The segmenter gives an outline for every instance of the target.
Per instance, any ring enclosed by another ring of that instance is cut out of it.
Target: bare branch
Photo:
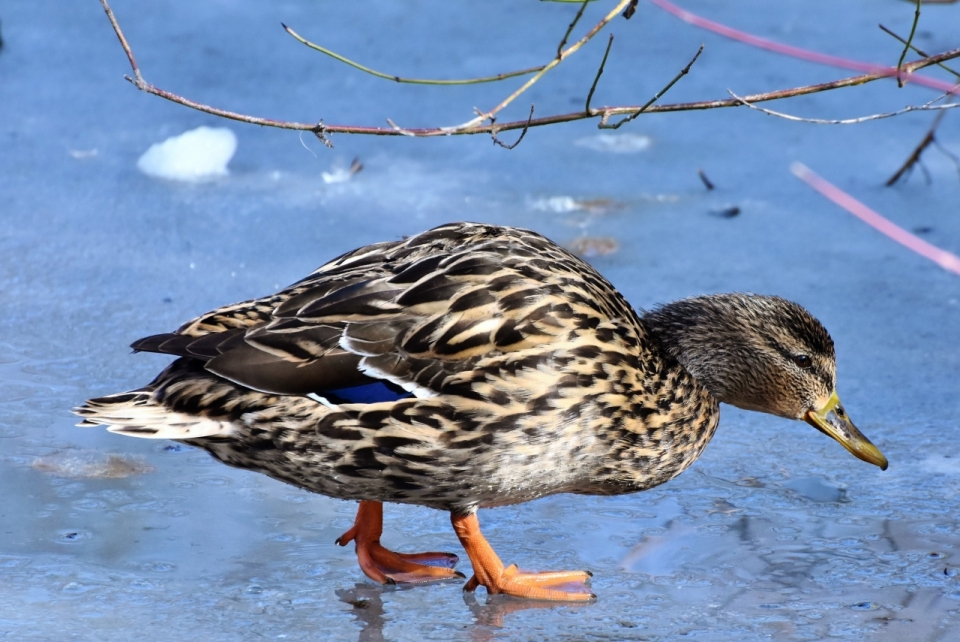
[[[672,88],[674,84],[687,74],[692,66],[697,60],[704,50],[704,45],[701,45],[698,51],[688,64],[661,90],[645,104],[633,113],[612,125],[608,125],[606,114],[602,119],[598,127],[602,129],[617,129],[621,126],[633,120],[648,109],[648,108],[668,91]]]
[[[899,59],[897,66],[897,74],[898,86],[902,88],[904,84],[904,76],[901,71],[904,60],[909,50],[916,31],[921,11],[921,0],[916,0],[916,8],[914,18],[909,35]]]
[[[919,144],[913,151],[901,167],[886,181],[885,185],[889,187],[893,185],[918,162],[926,148],[935,141],[934,133],[947,112],[945,111],[940,111],[935,118],[933,123]]]
[[[498,74],[492,76],[469,79],[459,79],[451,80],[407,78],[381,72],[372,69],[305,39],[285,24],[280,23],[286,32],[301,43],[311,48],[370,75],[400,83],[441,86],[477,84],[495,82],[540,71],[544,66],[533,67],[526,69]]]
[[[312,132],[322,140],[330,134],[431,137],[435,136],[488,134],[557,124],[600,117],[602,122],[614,116],[634,114],[643,106],[608,106],[561,114],[501,123],[478,124],[470,127],[452,128],[447,127],[401,128],[388,119],[389,127],[326,124],[321,121],[307,123],[275,120],[224,110],[200,103],[154,86],[143,79],[127,41],[106,0],[101,0],[110,22],[126,53],[135,77],[127,79],[140,90],[201,112],[245,123],[282,129]],[[798,87],[735,98],[649,106],[642,113],[659,113],[741,107],[745,101],[752,104],[856,86],[896,75],[896,68],[883,68],[869,73],[819,84]],[[904,64],[902,73],[911,74],[920,69],[960,57],[960,48]],[[608,16],[588,33],[585,39],[594,36],[612,17]],[[581,40],[566,51],[566,55],[587,40]],[[617,9],[629,0],[622,0]]]
[[[893,117],[916,111],[929,111],[946,110],[960,107],[960,103],[950,103],[938,105],[933,104],[948,96],[944,95],[922,105],[912,105],[894,112],[879,113],[857,118],[836,120],[804,118],[759,107],[753,104],[746,99],[738,96],[728,89],[728,93],[747,107],[764,113],[773,116],[796,122],[801,122],[814,124],[843,125],[856,124]]]

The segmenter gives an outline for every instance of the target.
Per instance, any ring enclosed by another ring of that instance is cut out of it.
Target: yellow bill
[[[835,390],[826,404],[819,410],[806,412],[805,421],[819,430],[837,441],[856,457],[864,461],[879,466],[882,470],[886,470],[888,466],[888,461],[878,448],[873,444],[856,428],[843,408]]]

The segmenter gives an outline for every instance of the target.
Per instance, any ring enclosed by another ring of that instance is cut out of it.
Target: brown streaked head
[[[742,408],[805,421],[836,440],[858,458],[886,469],[887,459],[853,424],[837,397],[835,351],[832,339],[821,323],[800,305],[775,296],[735,293],[694,297],[659,307],[643,316],[643,321],[667,353],[680,363],[720,401]]]

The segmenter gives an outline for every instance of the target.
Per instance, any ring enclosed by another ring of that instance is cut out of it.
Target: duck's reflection
[[[362,627],[358,637],[358,642],[381,642],[385,640],[383,631],[386,621],[382,597],[383,587],[378,585],[357,583],[354,588],[336,590],[337,597],[343,602],[353,606],[353,613],[356,620]]]
[[[588,608],[591,604],[574,604],[522,599],[503,595],[479,595],[474,592],[463,592],[463,598],[474,619],[474,625],[471,631],[471,640],[475,642],[486,642],[495,638],[499,629],[503,628],[505,617],[517,612],[532,609],[575,609]],[[382,597],[384,590],[392,591],[396,588],[363,583],[357,583],[353,588],[336,590],[336,594],[340,601],[353,606],[353,614],[356,620],[362,627],[358,637],[358,642],[385,642],[384,629],[387,619]]]
[[[475,642],[485,642],[493,639],[497,634],[497,629],[503,628],[505,617],[517,612],[533,609],[582,609],[591,607],[592,602],[584,603],[568,603],[523,599],[505,595],[493,595],[479,596],[474,592],[463,592],[464,600],[474,617],[475,626],[471,632],[471,639]]]

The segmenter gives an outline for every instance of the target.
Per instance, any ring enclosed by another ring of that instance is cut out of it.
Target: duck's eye
[[[812,367],[812,359],[807,355],[801,354],[793,356],[793,361],[799,368],[806,369]]]

